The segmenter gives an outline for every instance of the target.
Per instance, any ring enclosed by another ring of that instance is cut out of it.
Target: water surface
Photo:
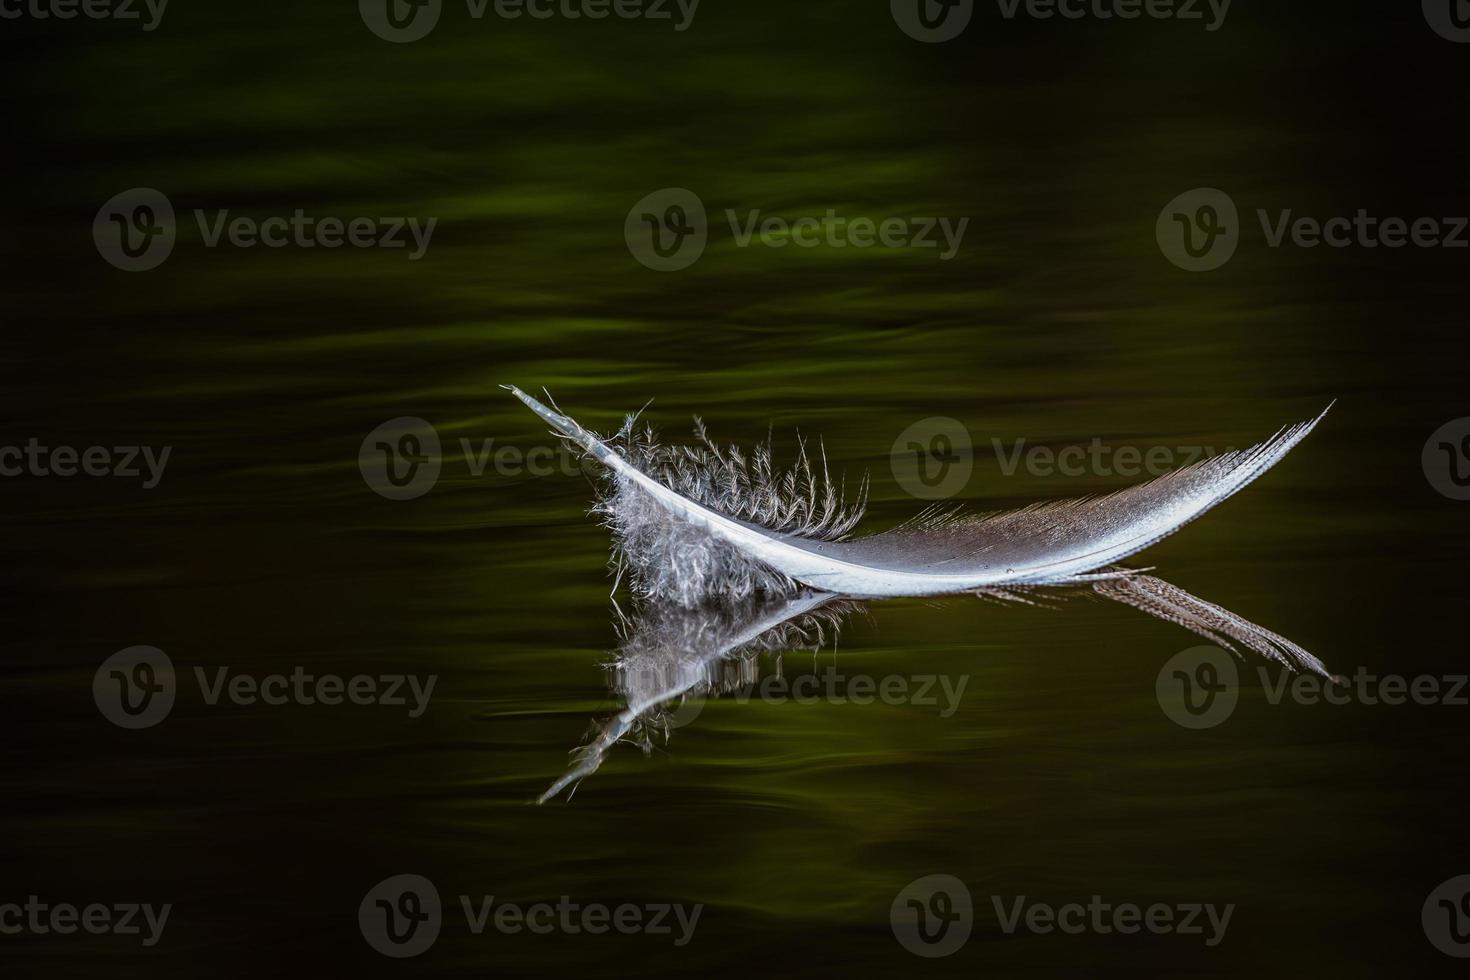
[[[611,430],[633,409],[676,438],[698,412],[722,441],[821,435],[834,472],[872,478],[871,527],[884,528],[923,507],[897,480],[890,455],[900,432],[931,416],[958,419],[974,437],[973,472],[956,498],[981,510],[1115,489],[1134,480],[1112,472],[1005,474],[1003,453],[1027,446],[1240,447],[1340,400],[1316,433],[1259,484],[1141,557],[1171,581],[1305,645],[1339,673],[1461,674],[1463,506],[1433,491],[1419,463],[1429,433],[1464,413],[1463,253],[1270,248],[1254,228],[1225,268],[1191,276],[1161,256],[1153,228],[1162,203],[1193,186],[1227,187],[1251,222],[1255,206],[1312,213],[1465,214],[1463,151],[1450,144],[1443,98],[1464,65],[1407,7],[1396,20],[1357,4],[1241,12],[1215,36],[1174,24],[982,23],[951,46],[910,43],[879,4],[709,5],[684,35],[638,23],[458,23],[413,46],[384,45],[344,9],[181,8],[148,39],[82,23],[67,35],[29,23],[4,100],[20,139],[7,263],[4,416],[7,444],[169,445],[173,456],[156,490],[120,480],[5,480],[8,695],[16,738],[4,752],[8,894],[176,903],[166,942],[146,951],[109,937],[6,940],[26,971],[108,967],[132,975],[256,974],[262,969],[500,975],[1075,974],[1079,969],[1196,975],[1447,968],[1418,921],[1428,891],[1470,867],[1463,831],[1464,707],[1272,705],[1250,660],[1236,711],[1223,726],[1187,732],[1155,700],[1158,670],[1197,637],[1112,603],[1073,599],[1052,610],[955,599],[885,601],[846,621],[835,649],[785,654],[781,672],[969,679],[953,714],[922,705],[712,699],[650,755],[620,744],[570,801],[534,806],[592,725],[620,710],[606,667],[617,645],[605,531],[585,516],[593,491],[580,473],[472,472],[459,440],[527,451],[553,442],[499,383],[547,387],[584,425]],[[98,203],[133,185],[162,188],[178,210],[437,215],[441,225],[421,262],[388,251],[207,249],[189,224],[163,268],[129,276],[99,261],[88,235]],[[394,965],[361,941],[355,910],[374,882],[405,871],[429,876],[445,898],[704,903],[693,944],[652,936],[472,935],[454,917],[422,960]],[[89,698],[97,664],[134,643],[161,647],[183,671],[435,674],[430,709],[208,706],[193,692],[157,728],[127,733],[106,724]],[[951,262],[920,251],[737,248],[719,224],[724,211],[969,216],[965,245]],[[1235,903],[1227,941],[1208,949],[1198,937],[1005,933],[990,898],[1083,903],[1096,893],[1111,901]],[[717,221],[707,254],[685,272],[656,274],[633,261],[621,233],[631,203],[667,185],[696,189]],[[888,906],[905,884],[934,872],[960,877],[976,898],[974,934],[954,957],[919,961],[893,939]],[[446,446],[442,476],[418,500],[388,501],[365,485],[357,452],[370,430],[401,415],[430,421]],[[1403,101],[1380,90],[1371,62],[1425,95]]]

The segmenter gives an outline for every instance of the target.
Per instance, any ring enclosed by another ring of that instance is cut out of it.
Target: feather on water
[[[650,604],[631,629],[618,663],[617,687],[626,699],[626,709],[604,723],[577,753],[573,766],[539,798],[546,802],[598,769],[613,744],[630,739],[648,748],[663,706],[675,698],[717,690],[714,673],[741,649],[778,649],[794,640],[785,627],[826,609],[839,619],[840,595],[870,597],[971,592],[986,598],[1030,604],[1044,587],[1081,587],[1187,629],[1237,653],[1237,644],[1285,666],[1331,676],[1321,661],[1295,643],[1160,579],[1113,564],[1177,530],[1248,484],[1300,442],[1324,416],[1286,428],[1256,447],[1205,461],[1118,493],[971,517],[929,508],[906,524],[882,533],[852,539],[865,504],[866,482],[851,503],[832,481],[824,455],[814,467],[803,443],[791,467],[777,468],[768,444],[748,453],[716,445],[696,419],[696,446],[663,446],[631,415],[616,435],[604,439],[514,387],[509,389],[564,437],[607,465],[608,483],[595,509],[613,531],[616,564],[638,598]]]
[[[814,470],[803,448],[792,468],[780,473],[772,467],[768,448],[747,457],[733,449],[721,450],[705,437],[697,447],[661,448],[632,416],[616,436],[605,440],[515,387],[506,387],[565,437],[608,466],[611,488],[597,508],[613,529],[620,562],[632,573],[634,591],[693,605],[713,595],[740,598],[758,591],[790,592],[795,582],[824,591],[865,598],[953,594],[1009,586],[1064,585],[1126,577],[1130,572],[1113,566],[1174,532],[1233,495],[1285,456],[1325,415],[1284,428],[1258,446],[1213,457],[1139,485],[1102,496],[1035,504],[1018,510],[980,515],[933,514],[882,533],[853,538],[849,534],[862,515],[862,500],[846,505],[824,468]]]

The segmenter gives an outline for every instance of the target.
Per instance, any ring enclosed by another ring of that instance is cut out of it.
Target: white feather
[[[833,540],[776,529],[724,513],[650,475],[605,440],[513,386],[505,386],[540,417],[610,469],[628,507],[650,501],[656,504],[672,533],[685,532],[680,553],[696,552],[687,565],[698,572],[694,586],[676,577],[673,596],[687,606],[709,595],[720,576],[706,574],[712,565],[739,560],[772,572],[775,583],[785,579],[824,591],[865,598],[954,594],[1007,586],[1064,585],[1122,577],[1130,573],[1110,567],[1171,534],[1243,488],[1286,455],[1326,415],[1287,427],[1256,447],[1217,456],[1125,490],[1098,497],[1039,504],[1009,512],[969,517],[933,516],[884,532],[848,540]],[[745,574],[739,592],[764,584]]]

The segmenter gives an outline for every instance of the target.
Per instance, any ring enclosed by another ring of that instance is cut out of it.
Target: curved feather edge
[[[1314,419],[1286,427],[1258,446],[1213,457],[1139,485],[1102,496],[1037,504],[1013,511],[970,517],[950,517],[844,541],[820,541],[777,532],[720,514],[676,492],[640,470],[598,436],[514,386],[504,386],[561,435],[573,441],[623,479],[650,495],[677,518],[690,522],[753,559],[808,587],[863,598],[954,594],[999,586],[1062,585],[1118,579],[1131,573],[1109,567],[1163,539],[1243,488],[1281,459],[1316,427],[1332,405]]]

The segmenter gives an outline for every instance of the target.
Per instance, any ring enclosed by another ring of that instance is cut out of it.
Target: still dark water
[[[1004,465],[1014,447],[1242,448],[1339,400],[1318,431],[1257,485],[1132,563],[1301,643],[1337,672],[1449,677],[1466,673],[1462,565],[1470,506],[1435,491],[1420,459],[1431,432],[1466,414],[1466,251],[1270,246],[1255,212],[1445,218],[1470,212],[1453,106],[1470,50],[1435,37],[1414,4],[1241,5],[1218,32],[1179,22],[1006,21],[987,6],[960,40],[924,46],[899,33],[884,3],[705,4],[687,32],[647,21],[474,21],[452,4],[430,38],[397,46],[372,37],[350,5],[177,5],[155,32],[109,22],[7,22],[12,158],[0,444],[171,447],[162,479],[25,477],[0,479],[6,605],[3,902],[173,904],[157,947],[123,936],[0,935],[7,975],[375,975],[580,976],[1242,974],[1449,975],[1460,967],[1427,940],[1420,913],[1433,888],[1470,869],[1464,826],[1467,706],[1270,703],[1277,672],[1243,660],[1238,704],[1223,725],[1188,731],[1161,711],[1154,683],[1169,658],[1204,641],[1116,604],[1073,598],[1046,609],[961,599],[882,602],[844,620],[837,646],[761,657],[760,675],[964,681],[954,705],[731,696],[695,703],[648,755],[621,744],[568,801],[534,805],[597,722],[617,714],[607,533],[585,515],[593,490],[578,471],[534,476],[508,456],[474,473],[474,452],[554,445],[502,383],[549,388],[568,413],[605,432],[653,397],[645,417],[679,439],[697,412],[722,441],[822,435],[833,472],[871,476],[873,529],[918,511],[890,457],[900,433],[927,418],[957,419],[974,439],[972,470],[955,497],[981,510],[1118,489],[1141,478],[1094,466],[1077,476]],[[207,247],[191,212],[435,217],[429,250]],[[969,217],[960,250],[737,247],[724,210],[740,214]],[[690,943],[659,935],[470,931],[460,895],[518,904],[703,905]],[[1226,936],[1007,932],[995,904],[1089,902],[1235,905]],[[207,703],[195,668],[208,675],[412,675],[437,679],[427,706]],[[101,202],[131,187],[159,188],[179,214],[175,251],[153,272],[124,274],[100,259],[90,233]],[[656,273],[633,260],[622,235],[629,207],[662,187],[691,188],[710,212],[709,248],[689,269]],[[378,881],[409,872],[432,880],[446,907],[438,942],[415,960],[385,959],[362,939],[357,907]],[[1225,188],[1239,207],[1239,249],[1220,270],[1187,274],[1161,255],[1154,222],[1168,200],[1195,187]],[[909,882],[936,873],[964,881],[975,902],[969,943],[946,959],[918,959],[893,937],[889,907]],[[109,725],[91,698],[101,661],[136,644],[172,658],[180,691],[166,720],[137,732]],[[422,497],[395,502],[368,489],[357,456],[370,431],[405,415],[429,421],[443,443],[441,474]]]

